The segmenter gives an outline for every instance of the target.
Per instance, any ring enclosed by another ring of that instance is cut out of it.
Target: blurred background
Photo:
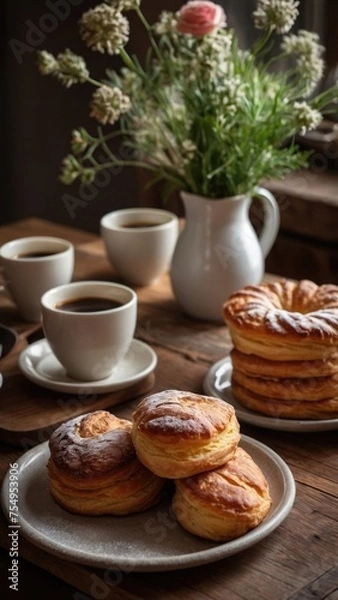
[[[116,173],[106,172],[91,186],[61,184],[58,180],[62,158],[68,153],[71,130],[81,125],[89,128],[97,125],[88,115],[92,86],[76,85],[67,90],[53,77],[44,77],[37,71],[35,51],[45,49],[55,54],[67,48],[84,56],[90,69],[98,77],[104,75],[105,68],[119,67],[119,60],[89,51],[81,40],[78,31],[78,21],[83,12],[99,3],[81,0],[5,0],[1,5],[2,41],[2,71],[4,106],[3,119],[3,159],[1,163],[2,191],[0,205],[0,225],[15,219],[35,216],[98,233],[100,216],[116,208],[146,204],[162,204],[157,189],[148,193],[144,192],[142,175],[135,170],[125,168]],[[300,4],[301,13],[296,27],[317,31],[327,49],[327,68],[326,81],[337,75],[338,49],[336,42],[337,0],[303,0]],[[254,0],[222,0],[230,25],[235,27],[243,45],[250,43],[253,30],[251,16],[256,4]],[[161,10],[177,10],[182,4],[182,0],[143,0],[142,6],[150,21],[154,21]],[[132,34],[130,44],[133,51],[142,55],[146,42],[143,32],[136,28],[130,12]],[[174,203],[170,208],[179,210],[179,205]]]

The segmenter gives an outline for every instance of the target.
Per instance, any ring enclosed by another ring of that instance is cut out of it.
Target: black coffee
[[[143,221],[145,222],[129,222],[122,225],[123,228],[135,228],[154,227],[160,224],[159,223],[153,222],[149,222]]]
[[[34,258],[38,258],[50,256],[60,253],[63,250],[57,250],[55,251],[41,251],[31,252],[21,253],[14,256],[13,258],[19,259],[26,258],[30,258],[28,259]]]
[[[82,298],[75,298],[62,301],[56,304],[55,308],[62,310],[73,312],[81,313],[88,312],[101,312],[121,307],[124,303],[111,299],[107,298],[93,297],[84,297]]]

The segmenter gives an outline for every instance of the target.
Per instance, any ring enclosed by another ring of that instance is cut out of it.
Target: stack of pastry
[[[268,484],[263,473],[249,454],[239,447],[240,435],[239,426],[233,406],[218,399],[175,390],[167,390],[144,398],[134,412],[132,422],[118,418],[106,411],[96,411],[69,421],[59,427],[52,435],[49,442],[50,454],[48,469],[51,493],[58,504],[69,511],[86,515],[112,514],[124,515],[143,510],[159,502],[165,482],[171,480],[175,485],[172,508],[180,525],[195,535],[217,541],[227,541],[238,537],[257,526],[269,512],[271,501]]]
[[[235,398],[245,407],[268,416],[299,419],[326,419],[338,416],[338,286],[328,284],[319,286],[307,279],[296,282],[282,280],[255,286],[248,286],[234,293],[224,305],[224,319],[229,328],[233,344],[231,355],[232,365],[232,391]]]
[[[141,401],[133,416],[132,438],[139,460],[160,477],[174,479],[175,491],[172,501],[172,508],[180,525],[190,532],[201,537],[218,541],[226,541],[237,538],[258,525],[265,517],[269,511],[271,504],[269,489],[265,476],[249,454],[239,447],[240,435],[239,426],[233,406],[219,399],[176,390],[167,390],[150,396]]]

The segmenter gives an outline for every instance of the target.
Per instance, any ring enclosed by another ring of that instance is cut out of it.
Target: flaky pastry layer
[[[284,400],[302,400],[305,398],[309,401],[317,401],[338,396],[338,374],[321,377],[296,378],[273,378],[255,377],[233,368],[232,375],[232,384],[235,383],[245,387],[253,392],[273,399]]]
[[[235,347],[242,352],[259,356],[272,360],[305,360],[320,359],[338,352],[338,286],[329,284],[320,286],[306,279],[296,282],[283,280],[254,286],[247,286],[231,295],[223,307],[224,320],[228,326]]]
[[[224,465],[214,470],[196,475],[188,478],[175,481],[176,490],[173,498],[172,507],[178,521],[188,531],[198,536],[217,541],[228,541],[239,537],[255,527],[265,518],[269,511],[272,503],[268,484],[262,471],[247,452],[238,446],[233,458]]]
[[[315,360],[274,360],[266,359],[252,354],[248,354],[241,352],[237,349],[233,349],[230,353],[231,363],[236,370],[241,371],[247,375],[251,375],[257,377],[278,378],[282,379],[298,377],[303,378],[333,375],[338,373],[338,354],[329,355],[328,357]]]
[[[330,419],[338,417],[338,396],[318,401],[309,401],[305,399],[299,400],[281,400],[273,399],[258,394],[245,387],[233,382],[232,387],[232,393],[235,399],[244,407],[270,417],[296,419]]]
[[[54,498],[61,506],[74,513],[90,515],[107,514],[121,515],[142,511],[158,502],[165,481],[151,472],[138,460],[131,438],[132,422],[119,419],[107,411],[95,411],[71,420],[61,425],[52,435],[49,442],[50,457],[47,465],[51,492]]]
[[[118,515],[125,515],[143,511],[159,502],[165,482],[145,468],[139,461],[135,460],[128,472],[125,472],[123,478],[121,473],[111,476],[106,480],[102,479],[94,485],[86,488],[78,486],[78,480],[72,481],[69,477],[65,478],[62,472],[58,471],[51,458],[48,463],[48,469],[51,492],[54,498],[62,507],[71,512],[84,515],[101,515],[105,514]]]
[[[116,468],[128,467],[129,463],[134,461],[135,453],[130,434],[132,426],[130,421],[118,418],[107,411],[99,410],[72,419],[60,425],[52,434],[49,440],[49,448],[55,463],[59,469],[73,478],[77,478],[81,481],[90,480],[110,473]]]
[[[186,392],[174,390],[168,390],[149,396],[141,401],[133,415],[132,439],[139,459],[145,466],[161,477],[168,478],[177,478],[186,477],[202,471],[214,468],[222,464],[231,458],[238,445],[240,437],[239,426],[234,409],[230,404],[218,399]]]

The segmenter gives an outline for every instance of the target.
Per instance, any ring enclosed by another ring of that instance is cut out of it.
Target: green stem
[[[257,41],[254,45],[252,51],[252,55],[256,57],[258,57],[259,54],[265,46],[272,34],[272,28],[270,27]]]
[[[138,74],[140,74],[138,69],[129,55],[124,48],[120,48],[119,53],[125,65],[126,66],[132,71]]]
[[[93,85],[97,87],[101,87],[102,85],[102,83],[90,77],[87,77],[86,80],[87,83],[91,83]]]
[[[151,171],[155,173],[159,173],[159,165],[153,165],[149,163],[135,160],[136,161],[130,160],[128,161],[115,159],[104,163],[97,163],[93,160],[92,162],[95,166],[95,170],[96,172],[107,169],[111,167],[118,166],[133,167],[137,167]],[[174,184],[175,186],[181,188],[185,186],[181,178],[178,178],[167,171],[164,168],[161,172],[162,178],[167,180]]]
[[[161,61],[163,60],[162,55],[156,42],[152,34],[152,30],[151,27],[145,17],[143,13],[139,7],[136,7],[136,12],[140,20],[144,26],[146,30],[152,47],[158,59]]]

